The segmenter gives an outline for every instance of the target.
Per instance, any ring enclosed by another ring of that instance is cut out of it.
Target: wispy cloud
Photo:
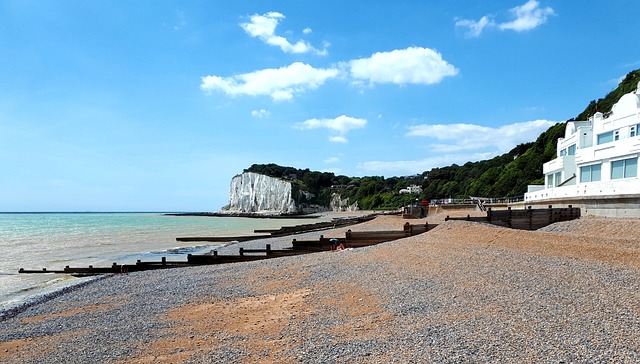
[[[485,15],[481,19],[477,21],[465,19],[460,19],[456,20],[455,25],[461,27],[468,28],[468,31],[464,34],[468,37],[478,37],[486,27],[490,27],[495,26],[495,23],[489,16]]]
[[[330,142],[341,143],[349,142],[345,135],[350,131],[356,129],[364,128],[367,123],[366,119],[355,118],[344,115],[331,119],[311,119],[295,124],[294,128],[301,130],[306,130],[322,128],[328,129],[333,133],[329,138]]]
[[[512,30],[517,32],[521,32],[534,29],[545,23],[549,17],[555,15],[554,10],[550,7],[541,7],[539,2],[535,0],[528,0],[525,4],[509,9],[512,19],[504,22],[497,22],[493,20],[494,15],[485,15],[478,21],[466,19],[456,19],[455,25],[459,27],[467,28],[466,37],[479,37],[484,30],[490,28],[496,28],[500,30]]]
[[[368,161],[357,164],[357,168],[366,174],[374,174],[393,175],[397,176],[404,175],[409,175],[431,170],[432,168],[446,166],[453,164],[463,164],[470,161],[475,161],[484,160],[492,157],[491,153],[470,153],[466,154],[440,154],[436,156],[432,156],[421,159],[415,160],[387,161]]]
[[[430,147],[437,152],[444,152],[477,150],[492,150],[499,153],[507,152],[516,145],[531,141],[557,122],[545,120],[530,121],[506,125],[496,128],[472,124],[437,124],[433,125],[425,124],[410,127],[406,136],[417,137],[426,137],[442,143],[430,144]]]
[[[230,77],[224,77],[212,75],[202,77],[201,89],[208,93],[219,90],[230,96],[245,95],[255,96],[262,95],[268,95],[275,101],[291,100],[295,95],[303,92],[309,89],[315,89],[329,79],[339,76],[339,69],[318,69],[304,63],[296,62],[288,66],[276,69],[264,69],[253,72]]]
[[[495,128],[471,124],[452,124],[448,125],[440,124],[430,125],[426,124],[410,127],[405,136],[410,137],[419,137],[436,140],[428,144],[430,152],[436,155],[414,160],[386,161],[366,161],[357,166],[366,173],[379,173],[393,175],[399,175],[417,173],[430,170],[435,167],[439,167],[454,164],[461,164],[471,161],[486,160],[509,151],[516,145],[534,140],[556,122],[545,120],[535,120],[531,121],[511,124]]]
[[[186,18],[184,12],[185,11],[179,10],[176,13],[177,19],[176,23],[173,27],[174,30],[178,30],[186,26],[187,22],[186,23]]]
[[[390,83],[402,85],[409,84],[432,84],[440,82],[445,77],[458,75],[458,71],[455,67],[444,60],[440,53],[432,49],[417,47],[409,47],[409,48],[387,52],[379,52],[372,55],[372,57],[353,60],[348,62],[351,77],[360,81],[367,81],[371,84],[380,83]]]
[[[295,54],[312,53],[319,55],[327,55],[327,44],[324,45],[324,49],[317,49],[304,40],[299,40],[293,44],[284,37],[275,34],[276,28],[281,20],[286,19],[283,14],[276,12],[269,12],[262,15],[255,14],[250,17],[250,21],[239,25],[251,36],[258,38],[269,45],[279,47],[283,52]],[[311,29],[305,27],[302,34],[311,34]]]
[[[269,118],[271,114],[268,110],[264,109],[259,109],[261,110],[253,110],[251,113],[252,116],[256,118],[262,119],[265,118]]]

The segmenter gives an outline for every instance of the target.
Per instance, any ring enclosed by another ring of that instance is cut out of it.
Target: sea
[[[206,254],[226,243],[177,242],[176,237],[199,236],[228,236],[253,235],[255,229],[276,229],[280,227],[310,223],[309,219],[253,218],[205,216],[178,216],[160,212],[132,213],[0,213],[0,316],[31,302],[43,299],[71,286],[81,284],[95,278],[79,278],[64,274],[44,273],[31,274],[17,273],[21,267],[27,270],[62,270],[65,266],[80,267],[107,267],[113,264],[134,264],[139,259],[145,261],[160,261],[163,256],[170,260],[186,260],[186,254]],[[329,217],[320,217],[312,222],[329,221]]]

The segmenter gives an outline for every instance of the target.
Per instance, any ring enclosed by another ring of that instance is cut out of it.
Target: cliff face
[[[359,210],[358,203],[349,204],[349,199],[342,199],[340,195],[336,193],[331,194],[331,199],[329,209],[334,212],[342,212],[349,211],[347,212],[355,211]]]
[[[247,172],[236,176],[231,181],[229,197],[229,204],[226,209],[228,213],[254,213],[277,214],[284,214],[297,213],[298,209],[292,195],[292,187],[291,183],[283,180],[251,172]]]

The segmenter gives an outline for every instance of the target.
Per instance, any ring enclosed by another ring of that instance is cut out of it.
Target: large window
[[[611,162],[611,179],[617,179],[624,178],[637,177],[637,166],[638,158],[630,158],[623,160],[615,161]]]
[[[560,152],[560,156],[564,156],[567,155],[567,151],[566,149],[562,149]]]
[[[580,167],[580,183],[587,182],[593,182],[601,180],[601,164],[592,165]]]
[[[629,127],[629,135],[630,137],[634,137],[638,135],[639,135],[638,132],[640,125],[640,124],[636,124]]]
[[[611,132],[604,133],[597,135],[597,143],[598,145],[611,142],[615,139],[614,138],[613,131],[609,131]]]
[[[554,174],[551,174],[547,175],[547,188],[551,188],[554,187]]]
[[[568,155],[575,155],[576,151],[576,145],[574,144],[568,147]]]

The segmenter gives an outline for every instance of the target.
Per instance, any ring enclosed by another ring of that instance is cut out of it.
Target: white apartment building
[[[524,199],[526,203],[550,199],[619,196],[640,194],[640,181],[638,177],[638,158],[640,154],[640,82],[636,91],[623,95],[613,107],[610,113],[605,114],[598,112],[587,121],[570,121],[566,123],[565,136],[557,140],[557,158],[542,165],[545,177],[545,185],[530,185]]]

